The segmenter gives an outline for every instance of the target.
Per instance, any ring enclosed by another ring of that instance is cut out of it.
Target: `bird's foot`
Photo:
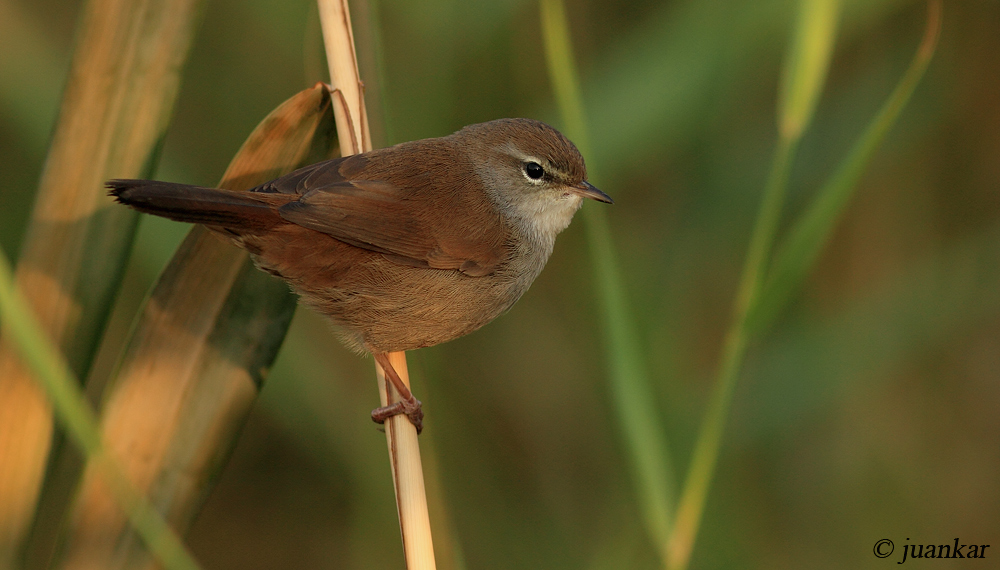
[[[401,400],[390,405],[374,409],[371,414],[372,420],[377,423],[382,424],[389,418],[398,415],[402,414],[407,416],[416,429],[418,436],[422,431],[422,424],[423,414],[421,402],[411,395],[409,399]]]

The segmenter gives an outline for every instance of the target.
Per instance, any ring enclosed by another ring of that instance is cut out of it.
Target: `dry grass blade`
[[[140,491],[144,492],[174,526],[183,532],[192,520],[232,446],[285,333],[296,303],[285,285],[254,269],[245,253],[199,226],[193,229],[157,283],[136,326],[116,377],[105,391],[102,426],[105,443]],[[228,169],[219,187],[242,190],[293,169],[308,157],[316,131],[330,117],[328,90],[320,84],[295,96],[271,113],[252,133]],[[153,567],[151,558],[106,490],[93,465],[89,465],[68,523],[61,568],[126,568]]]
[[[371,150],[371,142],[363,94],[363,86],[359,75],[347,0],[318,0],[319,8],[331,78],[334,89],[333,101],[342,156]],[[436,568],[419,447],[416,430],[405,416],[395,416],[386,421],[386,435],[392,471],[406,564],[409,570],[428,570]],[[376,369],[382,406],[397,401],[399,396],[391,385],[387,383],[383,372],[376,362]],[[404,383],[410,385],[404,352],[389,354],[390,361]]]
[[[95,413],[64,358],[49,340],[13,282],[12,272],[5,255],[0,251],[0,317],[3,323],[3,332],[20,351],[20,355],[50,399],[55,411],[68,434],[99,470],[134,527],[167,570],[197,570],[197,564],[184,547],[181,541],[144,497],[138,494],[114,460],[106,453],[100,433]],[[37,563],[27,559],[25,567],[48,567],[47,559]]]
[[[85,377],[123,269],[135,225],[135,214],[113,206],[102,186],[108,177],[138,176],[145,172],[169,117],[200,2],[196,0],[94,0],[88,3],[80,21],[73,63],[15,278],[50,339],[61,349],[76,377]],[[4,459],[0,464],[0,567],[13,563],[33,514],[53,434],[50,406],[8,344],[0,344],[0,454]]]

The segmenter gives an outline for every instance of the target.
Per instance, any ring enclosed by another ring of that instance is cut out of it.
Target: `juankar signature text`
[[[903,545],[901,558],[896,564],[903,564],[909,559],[922,558],[929,559],[952,558],[974,558],[985,559],[990,544],[961,544],[959,539],[955,538],[953,544],[912,544],[908,543]],[[893,553],[894,545],[890,539],[882,539],[875,544],[874,551],[875,556],[879,558],[886,558]]]

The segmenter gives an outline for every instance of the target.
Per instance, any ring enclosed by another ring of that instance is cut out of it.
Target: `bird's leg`
[[[390,417],[401,414],[405,414],[414,426],[419,435],[422,430],[422,421],[423,415],[421,402],[415,398],[410,390],[403,382],[390,363],[387,354],[375,352],[373,356],[383,370],[386,378],[393,384],[401,399],[393,404],[374,409],[371,414],[374,422],[382,424]]]

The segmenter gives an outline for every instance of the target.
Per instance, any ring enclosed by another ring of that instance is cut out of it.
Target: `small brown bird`
[[[307,305],[331,319],[348,347],[372,353],[402,397],[401,402],[372,411],[376,422],[404,412],[420,431],[422,418],[421,406],[390,365],[386,353],[437,345],[478,329],[512,306],[539,274],[552,251],[556,235],[566,227],[585,197],[612,204],[611,198],[587,182],[584,160],[575,146],[560,133],[544,123],[527,119],[503,119],[469,126],[449,136],[416,141],[310,165],[245,192],[145,180],[111,180],[106,185],[119,202],[141,211],[179,221],[203,224],[229,237],[236,245],[248,251],[259,268],[285,280]]]

